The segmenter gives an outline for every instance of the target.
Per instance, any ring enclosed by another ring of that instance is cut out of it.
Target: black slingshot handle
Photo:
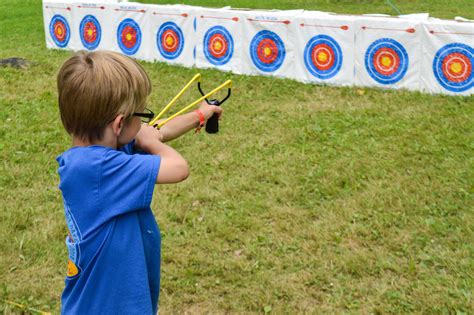
[[[207,121],[206,124],[205,129],[207,133],[212,133],[210,134],[217,133],[219,130],[219,126],[218,115],[214,113]],[[208,101],[209,106],[210,105],[213,105],[220,106],[220,102],[216,99],[212,99]]]
[[[219,130],[218,114],[214,114],[211,118],[207,120],[206,124],[205,129],[207,133],[217,133]],[[227,94],[225,98],[221,100],[214,99],[208,100],[206,97],[205,100],[209,105],[214,105],[219,106],[222,104],[230,97],[231,93],[231,89],[229,86]],[[205,95],[201,88],[200,82],[198,82],[198,89],[202,96],[204,96]]]

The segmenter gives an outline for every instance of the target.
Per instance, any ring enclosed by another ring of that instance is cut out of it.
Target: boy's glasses
[[[145,123],[149,123],[154,117],[155,115],[150,109],[146,108],[145,108],[143,113],[133,113],[132,116],[136,116],[141,117],[141,121]]]

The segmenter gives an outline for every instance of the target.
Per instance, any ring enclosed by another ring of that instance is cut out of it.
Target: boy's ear
[[[118,137],[120,135],[124,125],[125,120],[125,116],[122,114],[120,114],[111,122],[112,126],[113,133]]]

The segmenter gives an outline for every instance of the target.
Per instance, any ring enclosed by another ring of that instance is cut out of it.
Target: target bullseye
[[[273,72],[280,68],[284,61],[286,54],[285,46],[281,38],[275,33],[267,30],[266,30],[264,30],[257,33],[252,40],[250,44],[250,55],[253,62],[256,67],[260,70],[266,72]]]
[[[54,15],[50,22],[49,29],[51,37],[56,45],[61,48],[62,48],[66,47],[69,41],[70,37],[70,30],[69,25],[67,21],[63,16],[59,15]]]
[[[130,55],[135,54],[138,50],[141,44],[142,34],[139,26],[132,18],[127,18],[120,23],[117,32],[117,41],[120,48],[125,54]]]
[[[317,35],[310,39],[305,47],[304,56],[305,65],[307,69],[314,77],[325,80],[333,77],[338,73],[342,65],[342,60],[343,60],[341,48],[335,39],[326,35]]]
[[[203,40],[203,48],[204,54],[208,62],[214,65],[223,65],[229,62],[233,55],[234,48],[234,44],[233,39],[230,33],[225,27],[221,26],[214,26],[209,29],[205,34]]]
[[[81,21],[79,30],[81,41],[84,47],[90,50],[96,49],[100,43],[101,37],[101,27],[99,21],[95,17],[91,15],[87,15]]]
[[[170,22],[166,22],[160,26],[157,32],[156,39],[156,44],[158,49],[160,53],[165,59],[172,60],[177,58],[181,53],[184,47],[184,36],[182,31],[180,27],[176,23]]]
[[[408,69],[409,58],[405,48],[398,42],[389,38],[382,38],[373,42],[368,48],[365,54],[365,67],[369,75],[377,82],[383,84],[393,84],[401,80],[405,75]]]
[[[453,43],[443,46],[436,54],[433,63],[433,68],[434,74],[438,82],[446,89],[453,92],[462,92],[474,87],[473,65],[474,63],[474,49],[467,45],[460,43]]]

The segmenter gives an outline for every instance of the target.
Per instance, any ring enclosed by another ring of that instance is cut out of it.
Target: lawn
[[[289,80],[234,75],[211,70],[201,70],[205,89],[230,77],[234,83],[233,97],[225,105],[225,115],[217,135],[190,133],[170,143],[189,160],[191,177],[179,185],[157,186],[152,206],[162,233],[162,276],[160,308],[162,314],[199,313],[434,313],[473,314],[474,257],[474,97],[431,96],[415,92],[305,85]],[[5,302],[9,300],[35,309],[58,313],[66,269],[67,254],[64,240],[67,234],[58,182],[56,157],[71,145],[59,119],[55,76],[60,66],[72,53],[45,49],[41,2],[5,0],[0,3],[0,58],[18,56],[32,61],[28,69],[0,68],[0,206],[0,309],[8,313],[21,313],[21,309]],[[290,9],[294,8],[315,9],[343,13],[395,13],[386,1],[249,1],[196,1],[185,2],[195,5]],[[154,84],[149,106],[158,112],[198,70],[142,62]],[[458,14],[473,19],[474,14],[467,9],[470,1],[392,1],[402,13],[429,12],[436,17],[451,18]],[[180,103],[194,99],[198,95],[194,90]]]

